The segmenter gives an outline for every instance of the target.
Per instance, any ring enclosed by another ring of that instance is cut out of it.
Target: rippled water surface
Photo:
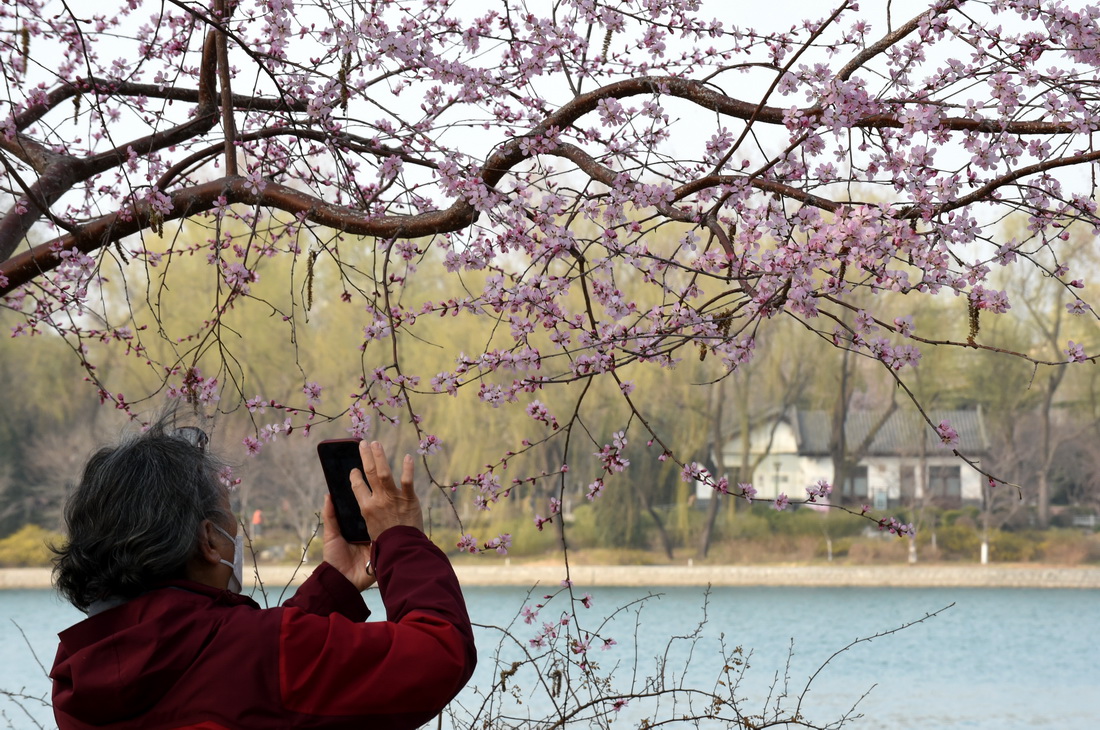
[[[863,717],[848,728],[1063,728],[1100,728],[1100,591],[994,589],[716,588],[705,598],[703,589],[654,587],[648,591],[631,588],[588,588],[593,607],[576,609],[581,628],[594,633],[607,615],[649,593],[660,594],[615,615],[598,633],[617,642],[608,652],[592,652],[603,670],[614,668],[614,689],[625,692],[658,673],[655,657],[665,658],[665,674],[691,686],[713,688],[722,670],[721,646],[751,648],[750,666],[739,689],[746,712],[759,712],[777,676],[787,675],[790,694],[800,693],[808,678],[835,652],[856,639],[887,631],[953,604],[937,616],[899,632],[859,644],[833,658],[815,680],[802,705],[804,716],[821,725],[840,718],[856,701]],[[58,632],[82,616],[47,590],[0,591],[0,690],[48,698],[49,684],[27,644],[47,668],[51,664]],[[525,647],[547,620],[556,620],[569,605],[564,594],[549,601],[532,624],[517,618],[521,608],[541,602],[545,591],[471,587],[465,592],[474,623],[511,627],[513,637]],[[519,699],[510,713],[542,719],[553,710],[547,687],[518,675]],[[18,706],[0,696],[0,710],[10,727],[52,727],[49,708],[26,698]],[[485,687],[500,675],[492,660],[501,639],[500,631],[479,628],[481,662],[472,686]],[[618,714],[622,727],[634,727],[651,709],[635,700]],[[500,653],[506,666],[523,655],[519,646],[506,639]],[[669,641],[669,637],[692,632],[703,619],[699,641]],[[468,708],[480,704],[476,690],[469,687],[459,701]],[[376,592],[367,601],[382,615]]]

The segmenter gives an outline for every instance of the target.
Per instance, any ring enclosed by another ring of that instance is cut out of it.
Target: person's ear
[[[197,555],[204,562],[214,565],[220,564],[222,557],[219,547],[219,540],[225,540],[214,526],[210,520],[203,520],[199,528]]]

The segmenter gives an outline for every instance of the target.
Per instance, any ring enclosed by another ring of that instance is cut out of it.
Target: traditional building
[[[832,416],[828,411],[791,410],[751,430],[749,441],[749,463],[760,461],[751,478],[759,499],[773,499],[781,492],[793,499],[805,498],[805,488],[822,478],[833,485],[833,503],[869,504],[878,509],[914,504],[926,499],[939,506],[950,507],[981,503],[983,476],[945,447],[935,430],[917,413],[896,411],[882,422],[883,412],[849,411],[844,430],[849,455],[855,462],[844,484],[835,484],[831,454]],[[946,421],[958,434],[957,450],[980,466],[989,448],[982,414],[980,410],[934,411],[928,413],[934,425]],[[723,461],[732,477],[742,460],[742,437],[736,433],[723,448]],[[874,430],[873,436],[861,454],[854,453]],[[698,497],[709,499],[709,489],[700,489]]]

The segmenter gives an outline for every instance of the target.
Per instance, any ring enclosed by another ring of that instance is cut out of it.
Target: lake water
[[[602,713],[624,727],[636,727],[644,717],[675,718],[700,711],[701,694],[632,699],[615,712],[607,701],[579,711],[593,695],[577,664],[586,656],[569,650],[569,637],[591,637],[588,662],[598,664],[595,675],[612,677],[602,695],[653,694],[660,676],[664,690],[675,686],[727,693],[733,675],[723,674],[722,650],[742,646],[749,665],[736,688],[742,714],[768,713],[788,676],[784,711],[793,711],[809,677],[836,652],[856,639],[888,631],[954,604],[937,616],[893,634],[857,644],[828,662],[802,700],[801,713],[812,724],[825,725],[840,719],[856,702],[862,718],[845,725],[852,728],[997,728],[1054,728],[1091,730],[1100,726],[1100,591],[993,589],[738,588],[698,589],[589,588],[592,608],[582,606],[583,591],[557,592],[551,600],[519,588],[471,587],[465,591],[474,623],[509,629],[509,636],[490,628],[478,628],[480,664],[473,680],[453,706],[457,727],[491,718],[511,726],[578,710],[576,727],[588,727],[594,713]],[[25,695],[18,704],[0,695],[0,727],[53,727],[49,706],[26,697],[48,698],[49,683],[27,644],[47,669],[52,662],[57,632],[82,617],[48,591],[0,591],[0,690]],[[484,696],[502,672],[532,655],[539,663],[521,666],[508,679],[508,693]],[[545,648],[530,646],[547,622],[557,625],[558,639],[544,638]],[[520,609],[546,603],[533,623],[525,623]],[[703,620],[706,603],[706,619],[694,640],[669,638],[691,634]],[[371,592],[367,602],[382,616],[378,594]],[[725,727],[724,722],[708,721],[702,727]],[[605,637],[616,643],[602,651]]]

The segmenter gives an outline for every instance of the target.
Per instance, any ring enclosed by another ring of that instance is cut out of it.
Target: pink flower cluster
[[[821,478],[813,485],[806,488],[807,496],[809,502],[817,502],[819,499],[825,501],[831,493],[833,488],[829,482]]]

